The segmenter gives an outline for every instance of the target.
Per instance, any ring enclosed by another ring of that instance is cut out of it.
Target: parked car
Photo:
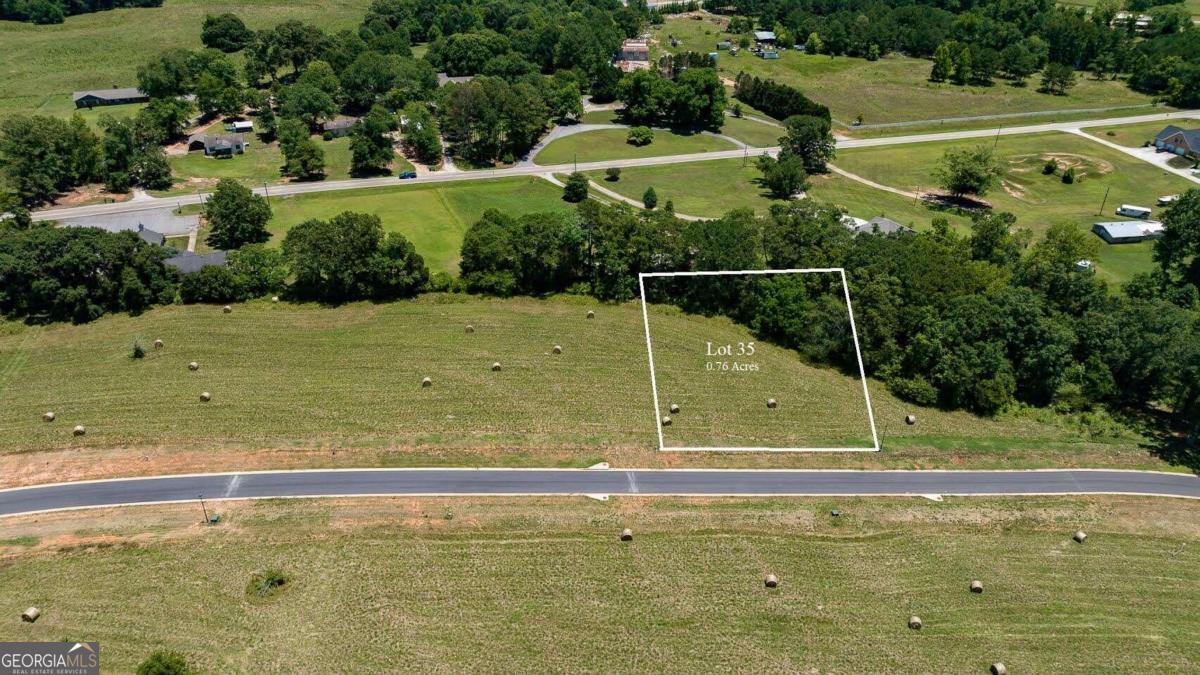
[[[413,179],[417,177],[416,171],[406,171],[399,174],[399,179]]]

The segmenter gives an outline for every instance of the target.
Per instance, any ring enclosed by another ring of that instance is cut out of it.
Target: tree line
[[[119,8],[161,7],[163,0],[0,0],[0,20],[24,21],[39,24],[60,24],[69,16]]]

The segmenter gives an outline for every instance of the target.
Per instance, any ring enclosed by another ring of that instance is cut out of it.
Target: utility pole
[[[204,515],[204,520],[205,524],[209,524],[210,522],[209,518],[203,498],[203,494],[199,494],[198,497],[200,501]]]
[[[264,196],[265,198],[269,205],[269,192],[268,185],[266,181],[263,182]]]
[[[1003,128],[1001,124],[997,129],[996,135],[994,140],[993,149],[994,151],[998,145],[998,142],[1000,137],[1000,133]]]
[[[577,163],[578,165],[577,156],[577,152],[575,152],[574,155],[574,161],[573,159],[574,167],[574,172],[578,173],[578,168]]]
[[[1111,190],[1111,186],[1107,187],[1099,210],[1097,214],[1098,216],[1103,215],[1107,199],[1109,195],[1109,191]]]

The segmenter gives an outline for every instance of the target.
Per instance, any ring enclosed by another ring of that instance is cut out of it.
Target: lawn
[[[5,520],[14,543],[1,543],[0,602],[10,609],[6,638],[17,640],[99,640],[105,671],[130,672],[153,650],[181,651],[198,672],[691,672],[765,670],[776,672],[984,672],[997,661],[1014,673],[1194,672],[1200,662],[1194,611],[1200,603],[1200,504],[1183,500],[1029,497],[1012,499],[800,499],[756,500],[431,498],[209,503],[223,517],[220,525],[204,528],[198,504],[75,512]],[[248,599],[250,577],[271,566],[290,576],[281,593],[266,601]],[[20,624],[15,612],[33,604],[43,611],[36,624]],[[617,532],[628,525],[635,533],[633,542],[618,542]],[[910,615],[920,615],[925,627],[917,632],[906,626]],[[1077,527],[1090,533],[1085,545],[1069,540]],[[766,573],[779,577],[777,589],[763,588]],[[984,594],[968,592],[973,578],[982,581]]]
[[[1192,185],[1185,180],[1099,144],[1071,134],[1046,134],[999,137],[997,151],[1008,167],[1002,187],[985,195],[995,209],[1015,213],[1019,225],[1040,233],[1053,223],[1066,222],[1088,230],[1097,220],[1121,220],[1112,213],[1122,203],[1153,203],[1158,196],[1182,192]],[[877,182],[906,190],[927,189],[937,184],[933,173],[939,159],[947,148],[969,146],[978,141],[929,143],[881,148],[843,150],[835,162],[841,168]],[[1112,280],[1125,281],[1136,271],[1144,269],[1150,263],[1135,252],[1149,252],[1145,247],[1119,254],[1103,253],[1099,259],[1098,270]],[[1042,166],[1050,156],[1077,166],[1084,179],[1071,185],[1062,183],[1058,176],[1042,175]],[[1103,251],[1110,246],[1097,240]],[[1108,193],[1103,213],[1098,212]]]
[[[752,151],[747,159],[719,160],[648,167],[624,167],[617,182],[606,181],[603,171],[589,172],[589,177],[603,186],[638,201],[647,187],[653,186],[661,204],[670,199],[678,212],[690,215],[717,217],[735,208],[752,208],[764,214],[773,202],[756,182],[761,174],[754,165],[756,154]],[[966,224],[966,218],[933,210],[904,197],[866,186],[835,174],[810,177],[809,195],[817,200],[842,206],[851,215],[867,219],[883,215],[920,229],[927,229],[933,218],[944,215],[955,224]]]
[[[155,194],[169,195],[211,190],[217,181],[224,178],[236,179],[249,187],[261,187],[265,184],[274,184],[291,181],[280,175],[280,168],[284,161],[277,142],[264,144],[253,136],[245,153],[226,159],[218,159],[206,156],[200,151],[190,152],[185,155],[175,155],[168,158],[177,184],[170,190]],[[316,141],[325,154],[326,180],[342,180],[350,178],[350,139],[345,137],[324,141],[317,137]]]
[[[741,71],[801,88],[816,100],[830,107],[834,117],[849,125],[860,113],[867,124],[1004,113],[1136,105],[1150,103],[1150,98],[1131,91],[1120,81],[1099,81],[1082,76],[1067,97],[1037,93],[1037,81],[1032,79],[1027,87],[1014,87],[999,80],[992,86],[961,86],[927,81],[932,62],[893,54],[873,62],[858,58],[802,54],[793,50],[784,50],[779,60],[765,61],[744,50],[735,57],[722,50],[718,57],[718,68],[722,77],[732,79]],[[713,51],[718,40],[732,38],[722,30],[727,23],[726,18],[710,16],[701,21],[685,18],[670,19],[653,33],[660,43],[669,45],[668,33],[682,42],[677,50]]]
[[[1058,0],[1058,4],[1070,6],[1085,7],[1091,8],[1098,5],[1100,0]],[[1190,10],[1193,17],[1200,18],[1200,0],[1182,0],[1182,4]]]
[[[40,26],[6,20],[0,23],[0,117],[15,112],[43,111],[56,114],[70,114],[70,93],[77,90],[136,85],[136,68],[158,53],[174,47],[200,48],[200,28],[206,14],[237,13],[252,30],[267,28],[289,18],[317,23],[329,33],[357,26],[370,0],[335,0],[329,3],[313,0],[258,0],[250,3],[231,0],[167,0],[161,8],[122,9],[68,17],[63,24]]]
[[[786,135],[785,130],[778,126],[745,118],[738,118],[731,116],[727,116],[721,130],[722,134],[735,138],[753,147],[772,147],[778,145],[780,137]]]
[[[894,467],[1166,466],[1151,457],[1134,437],[1089,439],[1066,420],[1017,412],[992,419],[905,405],[873,381],[870,390],[884,452],[849,455],[692,455],[685,458],[658,452],[640,305],[601,305],[584,298],[490,300],[465,296],[427,295],[415,301],[325,308],[262,301],[235,306],[230,315],[213,306],[170,306],[136,317],[110,316],[88,325],[37,328],[6,324],[0,338],[0,485],[67,476],[77,479],[109,474],[306,466],[410,466],[414,465],[585,466],[604,460],[619,466],[767,466]],[[853,392],[858,383],[766,347],[775,381],[799,392],[778,396],[785,405]],[[655,311],[656,335],[690,334],[696,342],[737,343],[755,338],[730,322]],[[772,446],[794,431],[761,426],[757,417],[731,417],[722,432]],[[166,342],[139,361],[129,357],[133,340]],[[59,420],[47,425],[39,416],[54,409]],[[88,435],[73,439],[71,427],[84,424]],[[861,401],[842,414],[861,417]],[[902,418],[912,411],[919,424],[907,427]],[[211,403],[198,402],[201,390],[214,394]],[[433,378],[433,388],[419,386],[425,376]],[[185,367],[193,359],[201,365],[196,373]],[[489,370],[499,360],[502,372]]]
[[[269,226],[277,244],[291,226],[312,218],[327,218],[347,210],[378,214],[386,231],[400,232],[412,241],[433,271],[445,271],[456,275],[463,233],[490,207],[515,215],[531,212],[568,209],[569,205],[561,199],[562,189],[536,177],[514,177],[494,180],[465,181],[455,183],[402,185],[391,188],[372,188],[270,198],[274,214]]]
[[[707,134],[683,134],[661,129],[655,129],[653,142],[644,146],[636,146],[627,142],[628,129],[618,128],[582,132],[556,139],[544,147],[534,158],[535,163],[541,165],[563,164],[578,161],[583,162],[696,153],[736,149],[735,145],[726,140]]]
[[[1128,147],[1141,147],[1147,143],[1152,143],[1156,135],[1166,126],[1170,124],[1188,129],[1195,128],[1200,125],[1200,121],[1192,119],[1171,120],[1105,127],[1090,127],[1084,129],[1089,133],[1114,143]]]

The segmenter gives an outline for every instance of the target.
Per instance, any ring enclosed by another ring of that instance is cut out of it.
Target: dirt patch
[[[1024,199],[1026,193],[1022,186],[1015,182],[1004,178],[1001,182],[1001,186],[1004,191],[1011,196],[1018,199]]]
[[[1115,167],[1111,162],[1092,156],[1073,153],[1053,152],[1019,155],[1009,158],[1010,170],[1013,173],[1027,174],[1036,172],[1041,173],[1046,163],[1052,160],[1057,163],[1059,173],[1074,168],[1077,178],[1103,176],[1114,171]]]
[[[58,197],[54,204],[55,207],[68,207],[85,205],[97,203],[124,202],[132,198],[132,193],[114,193],[106,190],[102,184],[88,184],[77,188]]]

